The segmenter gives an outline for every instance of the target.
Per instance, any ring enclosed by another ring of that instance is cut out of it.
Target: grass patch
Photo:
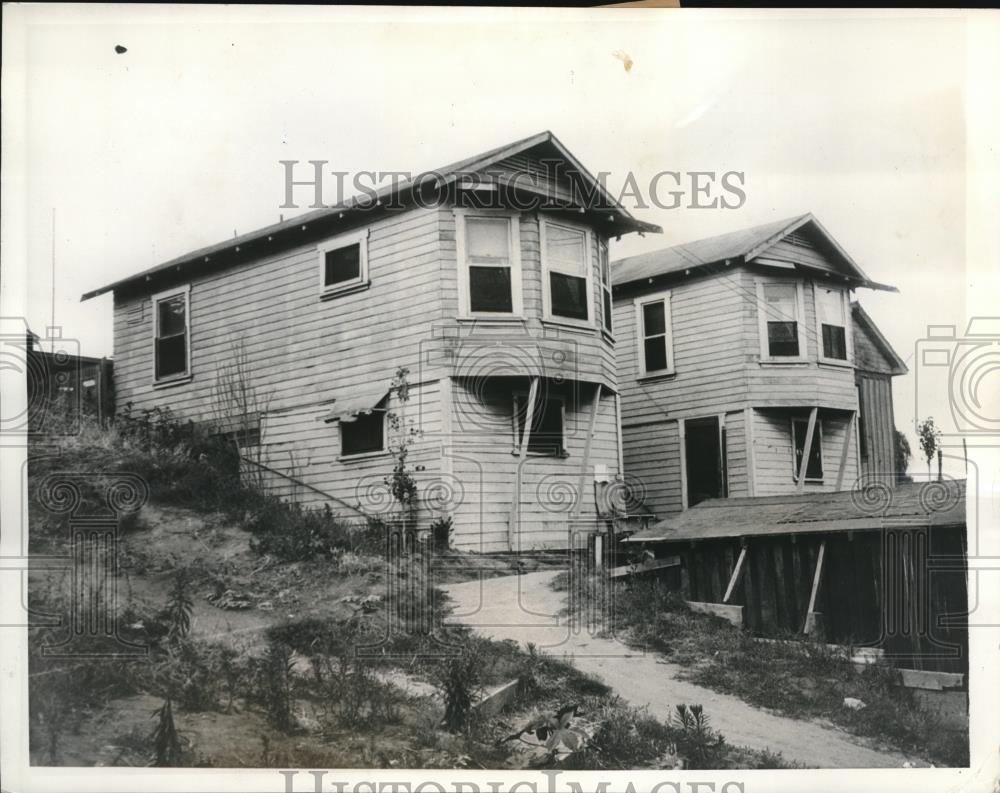
[[[968,731],[947,726],[938,715],[920,706],[911,690],[900,685],[899,673],[884,663],[872,664],[859,673],[846,655],[802,637],[787,637],[786,641],[762,642],[718,617],[690,611],[680,594],[649,577],[611,583],[594,576],[579,580],[567,574],[558,577],[553,586],[566,590],[573,584],[580,596],[580,606],[605,594],[607,586],[613,586],[613,624],[621,637],[630,643],[655,650],[686,669],[687,679],[714,690],[734,695],[755,706],[770,708],[790,717],[827,719],[855,734],[879,740],[901,751],[921,755],[934,763],[954,767],[968,767]],[[867,705],[859,711],[843,707],[844,697],[857,697]]]

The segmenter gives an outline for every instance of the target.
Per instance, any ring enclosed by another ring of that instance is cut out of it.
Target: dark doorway
[[[685,421],[685,445],[688,507],[692,506],[706,499],[724,497],[723,461],[724,455],[718,417],[710,417]]]

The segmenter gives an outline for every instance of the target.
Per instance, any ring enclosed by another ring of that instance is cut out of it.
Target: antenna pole
[[[56,243],[55,239],[56,229],[56,211],[54,207],[52,209],[52,229],[51,252],[51,270],[52,274],[51,291],[51,322],[50,327],[55,329],[55,283],[56,261],[55,253]],[[55,340],[53,337],[50,342],[52,352],[55,353]]]

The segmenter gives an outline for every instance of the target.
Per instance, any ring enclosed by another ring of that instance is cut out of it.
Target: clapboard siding
[[[617,342],[615,349],[619,380],[622,390],[622,424],[629,425],[671,417],[690,417],[722,411],[736,403],[741,404],[746,398],[745,355],[743,348],[742,306],[746,298],[742,289],[746,277],[737,269],[723,275],[683,282],[670,289],[675,376],[663,378],[639,378],[638,329],[633,296],[615,299],[614,325]]]
[[[748,475],[747,447],[745,429],[745,414],[743,410],[726,412],[725,416],[726,438],[726,465],[728,494],[734,497],[749,496]]]
[[[288,408],[318,396],[332,397],[376,380],[388,380],[399,365],[416,369],[420,340],[429,336],[433,322],[442,316],[435,286],[440,279],[437,245],[440,210],[430,209],[402,213],[372,223],[369,241],[369,273],[372,285],[366,290],[320,301],[316,247],[306,246],[233,268],[194,278],[190,283],[190,340],[192,376],[190,383],[157,389],[152,384],[152,310],[145,310],[143,322],[129,323],[129,313],[144,296],[116,301],[116,357],[121,373],[116,385],[119,408],[130,401],[135,409],[167,405],[177,414],[199,421],[212,418],[216,372],[229,359],[234,340],[242,343],[256,388],[269,394],[271,409]]]
[[[753,430],[755,466],[754,470],[755,496],[779,495],[794,492],[797,486],[795,479],[791,418],[807,419],[809,414],[806,410],[759,409],[754,411],[754,426]],[[821,446],[824,478],[821,482],[805,481],[805,492],[822,492],[835,490],[848,422],[854,420],[844,413],[819,410],[818,423],[821,429]],[[852,429],[846,460],[842,489],[850,489],[858,478],[856,436]]]
[[[528,392],[527,378],[512,382],[506,379],[478,380],[453,380],[451,454],[449,462],[455,479],[462,489],[461,503],[456,506],[456,527],[453,537],[456,547],[476,551],[508,550],[508,522],[519,459],[514,452],[513,415],[513,394]],[[569,532],[587,436],[594,385],[541,382],[539,393],[565,398],[565,439],[566,457],[528,456],[523,463],[519,517],[514,549],[525,551],[542,548],[565,548],[569,542]],[[617,473],[617,426],[613,394],[605,392],[601,398],[589,462],[585,470],[579,529],[585,533],[595,528],[596,508],[594,496],[595,468],[613,478]],[[585,542],[581,535],[575,543]]]

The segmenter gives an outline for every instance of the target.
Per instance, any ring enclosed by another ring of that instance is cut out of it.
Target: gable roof
[[[882,490],[879,485],[871,492],[845,491],[764,497],[723,498],[704,501],[627,538],[629,542],[691,541],[710,539],[881,529],[960,526],[965,524],[966,481],[949,479],[941,482],[917,482],[901,483],[891,490]]]
[[[846,276],[858,286],[895,291],[893,287],[871,281],[861,268],[834,239],[810,212],[802,215],[694,241],[659,250],[622,259],[612,263],[612,280],[615,287],[631,283],[673,274],[689,275],[710,265],[728,262],[735,263],[748,262],[760,256],[776,244],[800,229],[805,229],[820,237],[832,258]]]
[[[896,376],[908,373],[908,368],[902,358],[898,355],[867,313],[858,302],[852,302],[851,306],[853,319],[856,326],[862,330],[883,355],[888,366],[891,375]]]
[[[598,206],[589,208],[610,213],[622,234],[634,231],[661,233],[661,227],[634,218],[569,151],[551,131],[545,131],[438,168],[423,172],[416,179],[395,181],[376,190],[373,196],[370,192],[349,198],[340,205],[317,209],[187,253],[155,266],[83,294],[80,300],[86,300],[117,289],[133,286],[174,269],[187,269],[195,263],[208,263],[211,258],[263,241],[272,241],[279,236],[287,240],[288,247],[299,243],[292,240],[295,231],[303,231],[315,224],[342,220],[385,202],[392,196],[405,195],[429,181],[437,188],[454,183],[466,175],[476,172],[516,155],[538,149],[565,161],[570,166],[563,173],[583,184],[587,192],[599,198]]]

